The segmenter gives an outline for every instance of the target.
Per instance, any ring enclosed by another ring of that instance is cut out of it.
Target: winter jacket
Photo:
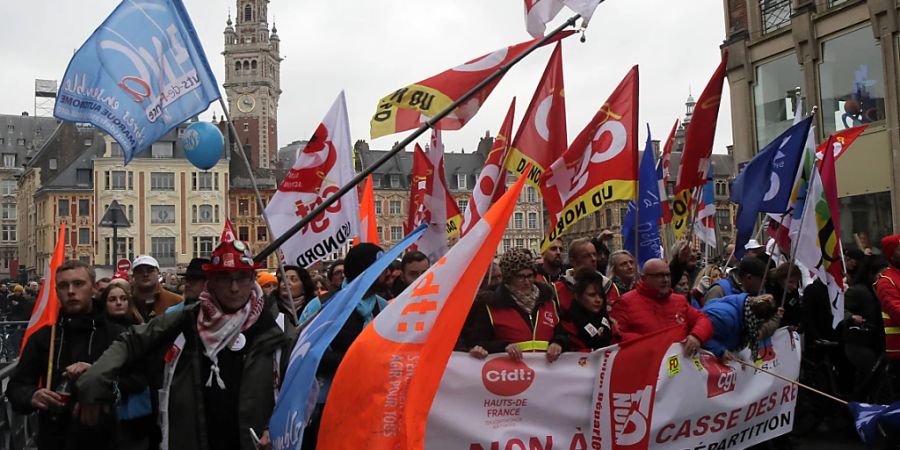
[[[623,342],[675,325],[681,326],[684,331],[683,337],[693,335],[702,343],[708,340],[713,334],[712,326],[708,318],[698,310],[690,306],[686,298],[682,295],[671,292],[661,299],[658,292],[646,285],[643,281],[639,281],[635,289],[627,293],[618,301],[612,305],[611,318],[617,323],[617,334]]]
[[[567,346],[564,351],[582,351],[587,352],[611,345],[612,334],[611,326],[605,309],[597,313],[593,313],[584,308],[577,300],[568,311],[561,312],[562,325],[567,334]]]
[[[875,284],[875,291],[881,306],[885,339],[885,349],[887,357],[893,360],[900,360],[900,269],[891,265],[880,275]]]
[[[574,269],[568,269],[560,280],[551,285],[554,291],[554,295],[557,299],[561,310],[564,311],[570,308],[574,301],[574,286],[575,282],[574,275]],[[621,293],[612,280],[603,275],[603,285],[605,293],[607,305],[611,306],[614,303],[621,297]]]
[[[66,378],[62,375],[66,367],[77,362],[94,363],[121,332],[122,328],[108,321],[103,312],[73,316],[60,315],[55,337],[52,384],[56,391]],[[77,401],[86,401],[82,392],[74,389],[72,383],[68,381],[69,391],[73,393],[64,411],[54,412],[42,410],[38,412],[38,448],[42,450],[49,449],[110,448],[113,441],[110,433],[99,431],[113,426],[114,418],[110,415],[103,416],[97,427],[82,426],[72,415],[72,409]],[[47,365],[50,349],[51,327],[45,326],[30,336],[7,386],[6,394],[14,410],[22,415],[36,411],[30,404],[33,394],[46,384]]]
[[[145,314],[140,307],[138,308],[141,312],[142,318],[145,322],[155,317],[166,313],[169,308],[175,305],[183,303],[184,301],[183,297],[166,289],[161,284],[154,295],[154,299],[153,303],[149,305],[149,309]]]
[[[477,345],[492,353],[502,353],[509,344],[527,341],[541,341],[549,343],[557,343],[566,348],[565,330],[560,326],[556,302],[551,288],[543,283],[535,283],[539,292],[534,311],[530,314],[521,309],[515,302],[510,291],[505,285],[501,285],[485,303],[483,308],[474,308],[464,329],[468,335],[466,341],[473,346]]]
[[[725,351],[736,351],[741,349],[744,333],[744,304],[749,295],[745,293],[727,296],[709,301],[701,310],[709,319],[713,328],[713,336],[703,344],[703,348],[708,350],[720,358]]]
[[[883,324],[881,314],[881,307],[872,287],[864,283],[855,283],[845,293],[845,320],[843,326],[843,338],[845,343],[869,348],[876,352],[882,351],[884,346]],[[865,321],[862,325],[855,324],[849,316],[858,315],[864,317]]]
[[[85,402],[112,403],[115,399],[112,384],[119,372],[141,362],[145,357],[167,349],[166,362],[177,360],[173,373],[164,382],[159,394],[161,412],[167,404],[168,420],[160,423],[165,438],[162,448],[174,449],[209,449],[230,448],[246,450],[256,449],[250,434],[251,427],[259,436],[268,426],[281,378],[285,371],[296,333],[290,326],[283,332],[268,310],[264,309],[256,323],[243,333],[246,339],[245,347],[234,352],[227,348],[218,353],[219,365],[226,389],[221,391],[214,381],[210,387],[205,385],[212,364],[205,354],[197,329],[197,304],[160,316],[143,325],[136,326],[114,343],[78,381],[77,386]]]

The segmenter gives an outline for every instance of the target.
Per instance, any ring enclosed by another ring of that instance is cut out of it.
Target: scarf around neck
[[[522,291],[518,291],[506,284],[507,289],[509,290],[514,301],[517,305],[529,314],[533,313],[536,305],[539,294],[539,290],[536,285],[532,284],[531,286],[531,290]]]
[[[211,386],[214,377],[219,388],[225,390],[225,385],[219,373],[218,355],[221,350],[232,344],[241,332],[246,330],[256,323],[264,307],[264,301],[262,291],[258,284],[254,284],[249,301],[239,310],[233,313],[227,314],[222,311],[217,301],[208,290],[204,290],[199,296],[200,310],[197,321],[199,337],[204,347],[205,353],[212,363],[210,370],[210,375],[206,383],[207,387]]]

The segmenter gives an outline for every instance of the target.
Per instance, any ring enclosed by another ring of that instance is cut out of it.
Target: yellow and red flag
[[[844,318],[844,279],[843,256],[840,239],[840,224],[835,163],[836,155],[834,149],[836,141],[835,136],[831,136],[825,145],[824,155],[821,166],[822,196],[816,199],[815,212],[819,243],[822,253],[822,264],[819,270],[819,277],[827,285],[829,296],[829,302],[832,308],[834,329]]]
[[[401,294],[367,326],[346,353],[332,383],[323,416],[316,448],[320,450],[340,450],[359,448],[376,450],[423,449],[426,420],[449,358],[472,304],[483,274],[487,271],[524,184],[524,179],[520,179],[453,248]]]
[[[637,131],[639,72],[635,65],[624,78],[588,124],[575,139],[563,155],[552,164],[541,179],[541,189],[549,214],[551,226],[541,244],[542,251],[571,225],[598,210],[607,202],[618,200],[631,200],[635,197],[638,174]]]
[[[539,188],[541,176],[559,156],[565,152],[567,144],[564,89],[562,65],[561,43],[558,42],[549,60],[539,84],[520,124],[505,163],[505,167],[519,176],[525,176],[529,183]],[[529,173],[525,174],[525,167],[532,165]]]
[[[372,139],[387,135],[417,128],[424,122],[446,108],[500,68],[520,55],[539,39],[534,39],[495,51],[421,81],[396,90],[379,101],[376,111],[370,123]],[[462,128],[478,111],[492,91],[501,80],[501,76],[495,79],[437,123],[436,128],[444,130],[456,130]],[[571,35],[574,31],[562,31],[542,45],[550,44]]]
[[[511,134],[515,108],[515,98],[513,98],[507,114],[495,139],[474,187],[471,198],[464,213],[461,233],[462,237],[475,225],[491,206],[506,190],[506,171],[503,164],[510,146],[509,138]]]
[[[728,54],[725,49],[720,63],[704,90],[701,94],[693,111],[692,119],[686,130],[685,143],[682,155],[672,208],[673,212],[673,229],[677,239],[681,239],[688,225],[688,219],[692,205],[692,193],[695,188],[702,187],[706,182],[713,146]]]
[[[357,245],[360,241],[372,243],[380,246],[380,237],[377,230],[377,220],[375,210],[375,199],[373,185],[372,175],[368,175],[361,197],[360,212],[360,236],[354,238],[353,245]]]
[[[60,227],[54,252],[45,269],[43,283],[39,291],[38,298],[32,312],[22,340],[20,351],[24,349],[30,336],[45,326],[51,326],[56,323],[59,312],[59,300],[56,291],[56,270],[65,261],[65,234],[66,226],[64,222]]]

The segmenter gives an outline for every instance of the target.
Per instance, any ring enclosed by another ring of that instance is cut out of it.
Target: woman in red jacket
[[[554,362],[562,351],[565,341],[565,332],[560,325],[558,310],[552,289],[544,283],[536,282],[532,255],[528,250],[516,248],[506,251],[501,258],[502,284],[481,304],[475,304],[463,331],[464,335],[462,340],[472,345],[468,353],[481,359],[492,353],[506,352],[513,360],[520,360],[525,352],[546,352],[548,361]]]

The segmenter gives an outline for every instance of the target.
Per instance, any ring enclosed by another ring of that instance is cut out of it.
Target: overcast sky
[[[310,136],[341,89],[346,90],[353,140],[366,139],[374,149],[387,149],[405,133],[369,140],[369,121],[379,99],[392,91],[499,48],[531,39],[525,30],[522,0],[319,0],[272,0],[269,5],[270,24],[273,17],[282,40],[281,95],[279,113],[279,147]],[[599,6],[588,29],[586,44],[574,36],[564,40],[563,57],[569,142],[577,135],[633,64],[640,65],[640,99],[641,143],[645,139],[644,122],[649,122],[655,139],[664,139],[675,119],[682,117],[689,88],[697,98],[719,62],[719,46],[725,37],[722,0],[609,0]],[[0,29],[0,59],[3,63],[0,113],[13,114],[34,110],[34,78],[61,79],[70,57],[119,2],[115,0],[32,0],[25,2],[1,0],[0,17],[8,18]],[[516,122],[522,117],[553,46],[548,46],[533,53],[508,73],[479,112],[463,130],[443,134],[448,151],[473,151],[479,138],[489,129],[495,135],[512,96],[518,96]],[[223,32],[229,8],[235,14],[235,0],[184,0],[220,84],[224,81]],[[727,82],[715,142],[715,151],[722,154],[732,141]],[[565,9],[554,23],[562,23],[571,13]],[[202,116],[221,113],[218,103]]]

